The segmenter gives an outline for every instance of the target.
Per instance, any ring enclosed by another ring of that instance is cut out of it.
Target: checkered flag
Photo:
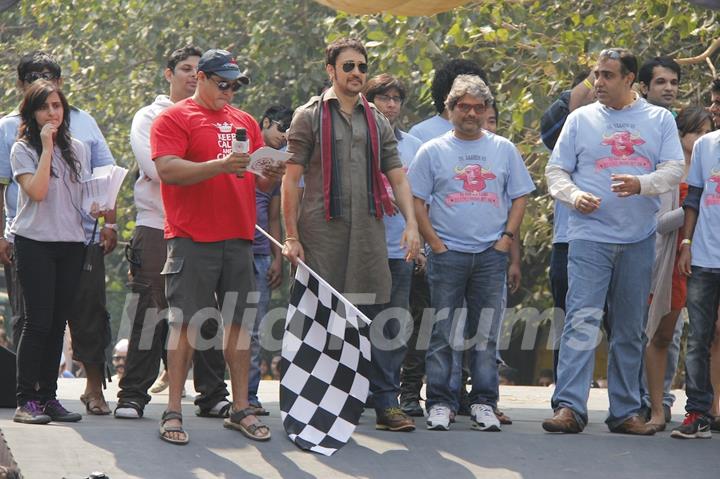
[[[280,393],[281,420],[289,438],[300,448],[329,456],[346,444],[359,421],[368,393],[371,350],[366,328],[359,329],[363,322],[369,325],[369,320],[352,304],[303,264],[298,264],[288,310],[282,346]]]

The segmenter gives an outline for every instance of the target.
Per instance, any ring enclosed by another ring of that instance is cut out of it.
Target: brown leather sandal
[[[189,441],[189,435],[182,427],[182,415],[180,412],[165,410],[161,419],[159,432],[161,440],[178,445],[186,445]],[[184,439],[174,439],[169,437],[168,434],[173,432],[184,434]],[[170,420],[178,420],[181,424],[180,426],[166,426],[165,423]]]
[[[101,391],[100,393],[94,393],[84,394],[80,396],[80,401],[85,405],[87,413],[91,415],[109,415],[111,411]]]
[[[229,418],[225,419],[223,424],[225,428],[234,429],[239,431],[248,438],[257,441],[268,441],[271,437],[271,433],[269,427],[258,420],[258,422],[245,426],[240,421],[249,416],[255,416],[254,408],[248,407],[248,408],[238,411],[231,409]],[[262,430],[267,431],[267,435],[259,435],[258,432]]]

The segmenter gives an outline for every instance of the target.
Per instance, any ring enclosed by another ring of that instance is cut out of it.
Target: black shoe
[[[80,414],[71,412],[65,409],[57,399],[53,399],[46,402],[43,408],[43,412],[53,420],[51,421],[60,422],[75,422],[79,421],[83,418]]]
[[[720,416],[715,416],[717,417],[714,417],[710,427],[711,431],[715,431],[720,432]]]
[[[672,416],[671,409],[669,405],[663,404],[664,418],[666,423],[668,423],[672,421]]]
[[[410,400],[408,401],[403,401],[401,404],[401,408],[403,412],[409,416],[416,417],[424,417],[424,411],[420,405],[418,400]]]
[[[688,412],[683,423],[672,431],[671,437],[683,439],[701,438],[706,439],[711,438],[711,425],[712,419],[704,414],[697,412]]]
[[[52,421],[52,418],[43,412],[43,410],[38,401],[28,401],[23,405],[18,407],[13,418],[14,422],[29,424],[46,424]]]

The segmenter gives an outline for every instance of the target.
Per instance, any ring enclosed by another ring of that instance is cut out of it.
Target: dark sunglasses
[[[29,84],[30,84],[40,79],[51,81],[57,79],[56,75],[50,72],[31,72],[24,77],[24,81]]]
[[[342,70],[346,73],[350,73],[357,67],[360,73],[366,74],[368,70],[368,66],[367,63],[358,63],[351,61],[347,61],[342,64]]]
[[[289,129],[290,125],[285,123],[281,123],[277,121],[273,120],[272,119],[272,123],[276,125],[277,127],[278,132],[283,133],[284,133]]]
[[[226,91],[230,89],[234,92],[236,92],[241,88],[242,84],[238,81],[216,80],[212,77],[209,77],[216,85],[220,91]]]

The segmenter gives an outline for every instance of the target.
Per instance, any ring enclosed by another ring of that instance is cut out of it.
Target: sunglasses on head
[[[599,57],[606,57],[615,60],[620,60],[621,58],[621,54],[618,50],[611,48],[609,49],[605,49],[600,52]]]
[[[367,63],[358,63],[351,61],[347,61],[342,64],[342,70],[346,73],[350,73],[357,67],[360,73],[364,74],[368,72],[368,67]]]
[[[275,124],[277,127],[278,132],[283,133],[284,133],[288,130],[290,125],[286,123],[282,123],[275,120],[271,120],[273,124]]]
[[[29,84],[41,79],[49,81],[55,80],[57,78],[56,75],[50,72],[31,72],[24,77],[24,81]]]
[[[209,77],[216,85],[220,91],[226,91],[232,89],[233,92],[237,92],[241,88],[242,84],[238,81],[219,80],[215,80],[213,77]]]

